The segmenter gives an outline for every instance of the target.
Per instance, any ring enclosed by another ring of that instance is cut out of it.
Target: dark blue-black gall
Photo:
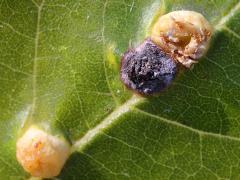
[[[128,50],[122,58],[121,65],[121,79],[128,88],[133,90],[143,95],[150,95],[155,94],[160,92],[168,86],[169,86],[175,77],[177,72],[177,65],[175,61],[148,38],[141,44],[135,49]]]

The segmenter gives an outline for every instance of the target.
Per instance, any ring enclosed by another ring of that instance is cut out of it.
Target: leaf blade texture
[[[62,131],[73,144],[73,153],[59,177],[61,179],[138,179],[212,179],[224,178],[235,179],[239,178],[240,112],[240,80],[239,76],[240,64],[239,58],[240,38],[240,4],[237,0],[193,1],[188,0],[144,1],[139,0],[127,1],[50,1],[46,0],[32,1],[14,1],[2,0],[0,4],[0,32],[1,36],[0,47],[0,112],[1,116],[0,121],[0,179],[25,179],[30,177],[22,169],[16,160],[15,151],[15,145],[19,130],[27,124],[42,123],[49,123],[51,127]],[[184,72],[173,84],[168,90],[159,96],[146,99],[134,95],[123,87],[119,77],[119,70],[120,58],[129,46],[134,46],[142,42],[157,12],[164,13],[180,9],[193,10],[201,13],[208,19],[215,29],[214,35],[210,49],[206,56],[193,70]]]

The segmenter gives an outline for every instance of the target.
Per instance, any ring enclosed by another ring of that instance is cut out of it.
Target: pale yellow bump
[[[118,65],[116,57],[114,53],[115,48],[116,48],[115,44],[110,44],[107,46],[106,53],[106,59],[108,63],[108,64],[112,69],[116,70],[118,69]]]
[[[58,136],[54,136],[32,125],[22,136],[22,137],[18,139],[16,146],[16,152],[17,160],[28,173],[35,177],[47,178],[51,178],[57,176],[60,172],[63,166],[68,158],[70,154],[70,146],[65,140]]]

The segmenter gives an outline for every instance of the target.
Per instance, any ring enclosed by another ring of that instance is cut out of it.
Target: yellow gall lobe
[[[32,126],[25,133],[17,142],[16,147],[16,153],[17,159],[24,169],[34,177],[49,178],[56,176],[59,174],[64,164],[68,158],[70,153],[70,147],[68,143],[61,139],[56,136],[51,135],[42,130],[41,130],[36,127]]]

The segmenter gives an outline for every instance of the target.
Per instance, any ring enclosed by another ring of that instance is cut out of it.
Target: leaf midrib
[[[132,110],[130,109],[135,105],[140,103],[144,101],[145,98],[135,95],[133,95],[130,99],[123,104],[117,108],[111,113],[103,120],[97,125],[96,126],[85,133],[85,135],[75,142],[72,147],[72,152],[76,151],[77,149],[80,150],[84,149],[85,146],[100,133],[104,130],[108,128],[113,124],[114,124],[119,117],[128,112]]]

